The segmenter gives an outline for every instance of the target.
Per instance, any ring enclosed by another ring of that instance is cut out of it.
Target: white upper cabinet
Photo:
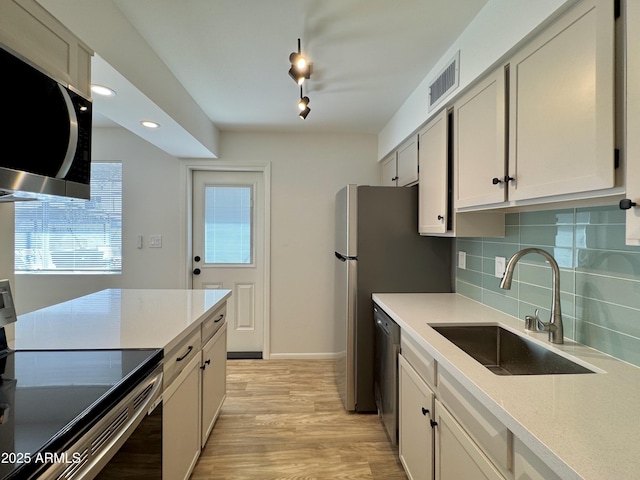
[[[442,234],[447,232],[448,216],[448,164],[447,160],[448,152],[448,142],[447,111],[443,110],[418,134],[419,142],[419,223],[418,230],[420,234]]]
[[[50,14],[34,0],[1,0],[0,5],[0,46],[4,46],[26,59],[59,82],[72,87],[87,97],[90,97],[90,74],[92,50],[71,33],[67,28]]]
[[[382,160],[381,167],[381,186],[397,186],[397,166],[396,151],[389,155],[389,156]]]
[[[633,87],[626,89],[626,130],[625,135],[627,168],[626,179],[626,194],[629,200],[636,203],[636,207],[627,209],[626,216],[626,242],[630,245],[640,245],[640,195],[640,88],[637,87],[640,83],[640,2],[634,1],[627,1],[626,6],[627,25],[626,30],[626,85]]]
[[[413,184],[418,181],[418,140],[415,135],[400,146],[397,152],[397,186],[405,186]]]
[[[396,150],[383,159],[381,163],[381,175],[382,179],[381,186],[395,186],[402,187],[412,185],[418,182],[418,139],[416,135],[413,135]]]
[[[454,103],[454,142],[456,207],[460,208],[502,202],[506,200],[505,178],[506,174],[505,137],[505,73],[503,68],[499,68]]]
[[[612,0],[586,0],[581,2],[515,54],[510,61],[509,146],[509,175],[516,179],[508,184],[509,201],[515,201],[606,189],[614,186],[614,16]]]

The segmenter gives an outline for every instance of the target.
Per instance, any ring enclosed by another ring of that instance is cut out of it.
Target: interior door
[[[264,271],[265,265],[264,232],[265,226],[264,177],[262,172],[197,171],[193,171],[192,248],[192,288],[227,289],[234,291],[227,305],[228,333],[228,351],[232,357],[261,357],[264,344]]]

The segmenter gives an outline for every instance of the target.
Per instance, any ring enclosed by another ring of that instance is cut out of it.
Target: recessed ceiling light
[[[140,122],[144,127],[152,129],[159,128],[160,126],[161,125],[156,122],[147,120],[144,120]]]
[[[91,86],[91,91],[96,94],[98,95],[105,96],[115,96],[116,92],[112,89],[108,87],[100,85],[94,84],[92,85]]]

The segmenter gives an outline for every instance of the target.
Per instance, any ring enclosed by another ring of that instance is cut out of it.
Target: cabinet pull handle
[[[214,321],[214,323],[218,323],[219,322],[224,318],[224,314],[220,314],[219,318]]]
[[[436,421],[432,420],[430,420],[430,424],[432,428],[434,428],[439,424]]]
[[[189,346],[187,351],[184,355],[177,358],[176,361],[179,362],[183,360],[190,354],[193,349],[193,346]]]
[[[425,417],[429,412],[429,410],[423,407],[422,408],[422,413]]]
[[[637,203],[632,201],[631,199],[624,199],[619,201],[619,208],[623,210],[627,210],[633,207],[637,207]]]

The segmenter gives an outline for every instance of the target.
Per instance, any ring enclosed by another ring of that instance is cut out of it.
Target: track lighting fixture
[[[288,72],[291,77],[298,85],[302,85],[305,79],[309,79],[312,71],[312,65],[301,53],[301,42],[298,38],[298,51],[290,54],[289,58],[291,65],[291,67]]]
[[[312,71],[312,64],[301,54],[301,42],[298,38],[298,51],[290,54],[289,59],[291,63],[291,67],[288,73],[300,87],[300,99],[298,103],[298,107],[300,111],[299,117],[305,120],[310,111],[309,105],[309,96],[303,96],[303,84],[305,79],[309,79]]]

